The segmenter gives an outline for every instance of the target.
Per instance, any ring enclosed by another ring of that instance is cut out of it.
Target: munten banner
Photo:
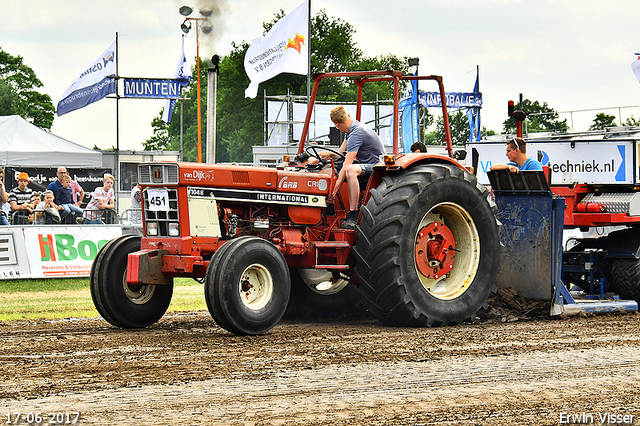
[[[91,103],[95,102],[116,91],[115,68],[115,51],[116,41],[110,46],[83,71],[75,77],[70,87],[65,91],[60,100],[57,107],[57,114],[60,116],[67,113],[86,106]]]
[[[246,97],[255,98],[257,95],[259,83],[267,80],[281,73],[286,72],[305,75],[308,73],[308,1],[306,1],[277,22],[264,37],[252,40],[251,45],[246,53],[244,61],[245,70],[251,82],[245,93]]]

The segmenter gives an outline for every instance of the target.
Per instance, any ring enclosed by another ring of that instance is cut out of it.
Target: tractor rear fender
[[[411,153],[409,154],[401,155],[396,158],[394,163],[390,164],[380,164],[374,167],[374,171],[372,176],[369,181],[361,204],[364,205],[368,202],[370,195],[370,189],[375,188],[380,184],[382,177],[390,173],[396,172],[414,167],[418,165],[439,163],[442,164],[452,164],[462,169],[468,170],[454,159],[443,155],[423,153]]]

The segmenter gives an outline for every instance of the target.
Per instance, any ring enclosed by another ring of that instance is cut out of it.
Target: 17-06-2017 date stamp
[[[19,412],[6,412],[6,420],[5,424],[10,425],[17,425],[21,424],[36,425],[44,424],[57,425],[73,425],[78,423],[81,414],[78,412],[29,412],[25,413]]]

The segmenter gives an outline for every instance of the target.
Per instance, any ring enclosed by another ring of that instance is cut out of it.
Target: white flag
[[[184,52],[184,36],[183,34],[182,39],[181,53],[174,73],[174,77],[179,81],[182,87],[186,86],[189,82],[191,78],[188,74],[188,69],[186,65],[186,58]],[[163,113],[162,120],[167,124],[171,123],[172,114],[176,103],[176,99],[169,99],[166,103]]]
[[[255,98],[257,95],[259,83],[267,80],[281,73],[286,72],[306,75],[308,71],[308,57],[309,53],[308,40],[308,2],[306,1],[277,22],[264,37],[252,40],[251,45],[246,53],[244,61],[245,70],[251,82],[245,93],[246,97]]]
[[[631,64],[632,69],[635,75],[639,82],[640,82],[640,54],[635,54],[638,55],[638,59]]]
[[[83,71],[75,77],[71,85],[63,94],[57,106],[57,114],[60,116],[67,113],[86,106],[91,103],[95,102],[116,91],[115,68],[115,41],[110,46]]]

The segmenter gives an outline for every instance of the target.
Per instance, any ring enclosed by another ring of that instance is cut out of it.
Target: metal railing
[[[121,224],[128,220],[129,216],[126,218],[120,216],[112,209],[106,209],[102,210],[96,209],[82,209],[83,213],[80,217],[71,213],[61,219],[58,215],[58,218],[44,210],[35,209],[31,213],[27,210],[16,210],[9,213],[8,220],[11,225],[78,225],[90,223],[93,224]],[[128,209],[126,212],[130,216],[130,211],[136,209]]]

